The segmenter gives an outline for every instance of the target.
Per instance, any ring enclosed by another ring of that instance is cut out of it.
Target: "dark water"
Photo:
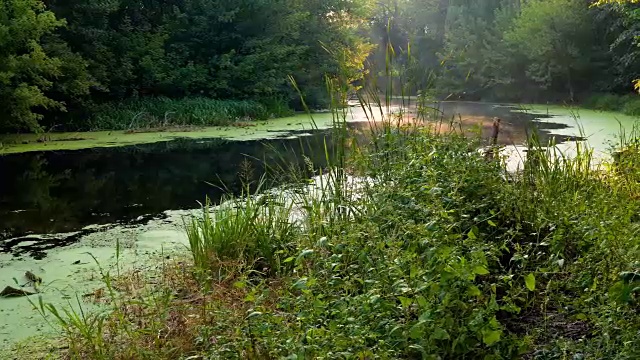
[[[207,195],[215,204],[226,193],[238,194],[243,178],[254,181],[268,170],[265,163],[271,168],[290,167],[305,169],[303,154],[307,155],[316,168],[326,165],[324,142],[326,138],[329,149],[334,148],[330,131],[319,131],[310,136],[293,139],[235,142],[216,140],[181,140],[136,146],[69,151],[39,152],[0,156],[0,252],[9,252],[18,255],[25,253],[42,257],[46,249],[73,243],[90,230],[80,231],[86,226],[96,224],[139,224],[161,215],[164,211],[197,208]],[[487,104],[446,102],[438,105],[447,117],[456,115],[500,117],[514,128],[523,130],[534,125],[535,116],[516,112],[512,108]],[[81,231],[75,235],[36,240],[23,237],[30,234],[54,234]],[[563,125],[544,123],[540,133],[549,136],[553,129]],[[270,171],[271,187],[287,180]]]
[[[77,231],[91,224],[142,223],[166,210],[197,208],[207,195],[215,204],[224,193],[239,193],[243,179],[257,183],[258,176],[266,172],[272,174],[270,185],[275,186],[282,177],[275,169],[281,166],[305,169],[303,155],[307,155],[316,166],[325,166],[324,138],[332,148],[331,136],[326,132],[318,132],[298,139],[282,139],[263,141],[229,142],[220,140],[177,140],[169,142],[116,148],[104,148],[74,151],[39,152],[0,156],[0,252],[31,252],[33,239],[19,238],[29,234],[50,234]],[[38,251],[76,241],[79,235],[38,241]]]

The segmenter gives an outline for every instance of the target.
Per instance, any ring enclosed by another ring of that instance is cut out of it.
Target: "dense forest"
[[[410,94],[419,91],[444,99],[504,101],[583,101],[597,108],[640,114],[640,105],[634,99],[605,94],[627,95],[633,93],[633,81],[640,76],[638,37],[640,33],[640,6],[633,1],[543,0],[245,0],[233,1],[211,0],[2,0],[0,15],[0,127],[6,131],[91,130],[132,126],[131,115],[149,112],[160,118],[177,113],[175,123],[217,124],[199,113],[209,111],[227,119],[242,117],[267,118],[303,108],[293,78],[310,108],[327,108],[326,79],[339,77],[353,83],[367,75],[380,80],[392,74]],[[120,124],[109,117],[122,117]]]

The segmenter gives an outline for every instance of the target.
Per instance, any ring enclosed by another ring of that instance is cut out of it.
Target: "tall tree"
[[[477,98],[482,96],[489,84],[499,74],[494,74],[491,67],[495,64],[496,53],[505,51],[501,47],[502,34],[497,31],[496,24],[496,14],[502,2],[498,0],[481,0],[473,2],[464,1],[455,3],[448,11],[447,30],[445,34],[443,48],[439,55],[443,65],[442,72],[438,85],[444,93],[460,94],[464,93],[465,97]]]
[[[513,28],[506,36],[507,40],[518,46],[520,51],[527,56],[530,62],[527,71],[530,77],[544,87],[551,87],[556,82],[564,83],[569,94],[569,98],[573,101],[575,93],[575,82],[589,70],[590,50],[589,46],[594,34],[590,25],[589,9],[583,0],[533,0],[528,2],[523,6],[522,13],[516,20]]]
[[[0,7],[0,126],[6,128],[20,128],[24,127],[34,131],[42,130],[38,122],[43,116],[36,111],[43,109],[51,108],[64,109],[63,104],[47,97],[45,93],[53,84],[52,80],[62,75],[62,62],[56,58],[49,57],[43,49],[41,41],[45,35],[50,34],[58,28],[64,25],[64,21],[56,19],[55,15],[50,11],[46,10],[45,5],[40,0],[3,0]]]
[[[323,74],[330,72],[336,73],[340,61],[356,76],[369,49],[359,31],[368,15],[369,0],[348,1],[332,0],[313,1],[293,0],[240,0],[231,2],[223,0],[89,0],[82,2],[67,0],[52,0],[53,9],[68,20],[70,26],[62,34],[73,50],[79,52],[89,61],[91,70],[100,85],[94,97],[97,101],[118,100],[133,97],[156,95],[179,97],[195,95],[219,98],[254,98],[284,97],[290,99],[297,97],[288,84],[288,76],[292,75],[308,88],[324,83]]]
[[[604,12],[615,12],[620,15],[617,23],[611,24],[615,26],[617,25],[623,27],[612,46],[612,51],[616,52],[617,50],[622,49],[622,54],[618,54],[616,64],[617,68],[622,70],[618,75],[625,80],[632,76],[634,85],[636,91],[640,92],[640,81],[637,77],[640,73],[640,69],[634,68],[634,65],[640,63],[640,6],[630,4],[639,4],[640,0],[599,0],[594,4],[605,9]],[[636,49],[629,51],[629,44],[635,45]]]

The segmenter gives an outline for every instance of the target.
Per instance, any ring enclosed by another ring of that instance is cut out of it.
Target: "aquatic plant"
[[[208,198],[202,208],[201,214],[186,221],[186,227],[193,261],[202,284],[206,284],[219,268],[219,262],[231,261],[245,264],[247,268],[265,274],[277,274],[281,272],[283,264],[295,248],[293,244],[299,232],[299,228],[293,220],[293,203],[281,194],[269,193],[252,196],[247,185],[242,199],[223,198],[221,204],[213,207]],[[256,191],[260,191],[261,185]]]

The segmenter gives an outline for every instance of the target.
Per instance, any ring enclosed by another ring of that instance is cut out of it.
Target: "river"
[[[285,171],[272,169],[295,168],[308,178],[314,174],[305,170],[309,161],[316,167],[326,166],[325,149],[335,149],[329,127],[331,115],[318,115],[313,126],[309,120],[293,120],[275,121],[261,128],[244,130],[246,135],[219,136],[221,129],[201,137],[196,133],[169,135],[159,140],[148,137],[140,144],[118,144],[108,140],[96,146],[84,149],[75,142],[48,144],[34,144],[22,153],[15,147],[0,157],[0,287],[11,285],[29,269],[44,278],[46,285],[41,289],[44,300],[60,306],[75,298],[74,294],[90,291],[99,284],[92,253],[105,269],[121,262],[131,266],[165,258],[177,250],[185,254],[186,238],[182,229],[182,218],[208,197],[216,204],[224,193],[239,194],[243,178],[255,184],[260,175],[271,170],[270,187],[288,181]],[[623,115],[582,110],[576,113],[561,107],[524,106],[461,102],[447,102],[436,105],[441,122],[460,121],[467,128],[478,127],[486,138],[494,116],[503,119],[502,144],[518,148],[532,129],[537,127],[545,142],[552,139],[569,149],[576,144],[574,140],[587,141],[597,153],[604,155],[621,127],[631,129],[637,120]],[[24,298],[0,299],[0,347],[45,331],[47,327]],[[347,119],[352,128],[366,128],[370,125],[360,107],[349,108]],[[124,247],[117,259],[114,254],[116,243]],[[390,111],[397,111],[400,104],[396,102]]]

